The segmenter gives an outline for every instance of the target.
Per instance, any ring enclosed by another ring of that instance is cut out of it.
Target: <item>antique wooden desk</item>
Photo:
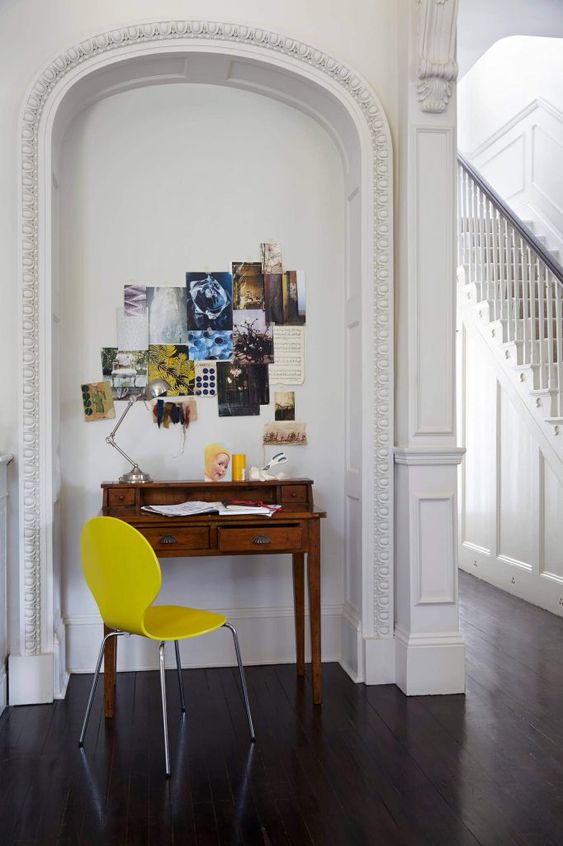
[[[149,541],[159,557],[181,557],[292,553],[297,669],[298,676],[304,676],[304,602],[305,554],[307,559],[312,669],[313,699],[315,704],[321,704],[320,542],[320,520],[327,514],[314,509],[312,495],[313,482],[307,478],[280,481],[252,482],[210,482],[190,481],[156,482],[135,485],[109,482],[102,483],[103,497],[102,514],[119,518],[136,527]],[[188,500],[219,501],[247,500],[282,505],[282,510],[270,517],[201,515],[185,517],[167,517],[141,510],[143,505],[174,504]],[[106,716],[113,716],[117,647],[117,638],[109,638],[104,657],[104,695]]]

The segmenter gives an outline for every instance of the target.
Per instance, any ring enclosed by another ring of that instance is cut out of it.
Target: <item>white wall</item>
[[[82,422],[80,383],[101,379],[100,348],[116,344],[115,317],[127,279],[149,284],[183,285],[185,270],[229,270],[231,259],[258,260],[260,240],[280,240],[286,268],[305,269],[307,287],[306,384],[295,388],[297,418],[307,421],[310,446],[289,448],[289,474],[313,477],[316,502],[330,513],[322,528],[323,602],[325,613],[324,659],[339,657],[339,616],[343,598],[344,357],[342,312],[344,299],[344,176],[338,150],[322,128],[302,112],[260,95],[216,86],[185,84],[141,88],[100,101],[76,117],[63,142],[59,173],[61,292],[60,354],[63,559],[63,612],[67,625],[69,671],[93,668],[97,632],[95,607],[83,582],[78,556],[79,529],[100,507],[100,480],[114,479],[127,468],[126,462],[103,442],[116,421]],[[238,620],[246,662],[294,660],[290,557],[249,557],[164,560],[163,599],[224,610]],[[133,408],[118,436],[119,444],[157,479],[201,478],[203,444],[220,439],[237,452],[245,452],[249,463],[262,463],[261,433],[264,422],[273,419],[273,384],[270,407],[262,407],[260,417],[218,418],[216,399],[198,400],[199,420],[188,431],[183,452],[180,426],[159,431],[142,404]],[[186,651],[186,663],[218,664],[224,659],[221,635]],[[156,655],[132,642],[123,646],[124,666],[156,664]]]
[[[561,510],[563,503],[563,488],[538,445],[529,423],[529,414],[520,401],[514,403],[497,377],[491,352],[476,331],[465,325],[462,329],[462,383],[460,392],[464,398],[462,410],[463,444],[467,450],[460,481],[460,566],[467,571],[556,614],[563,615],[563,538],[561,526]]]
[[[464,153],[492,186],[521,218],[533,222],[537,233],[546,237],[548,246],[563,253],[563,180],[561,176],[563,157],[563,40],[556,38],[512,37],[500,40],[486,52],[460,82],[458,89],[458,143],[460,151]]]
[[[312,44],[338,57],[365,76],[377,92],[394,132],[398,121],[396,50],[397,3],[386,0],[358,0],[351,15],[348,5],[338,0],[313,0],[305,5],[295,0],[281,4],[272,0],[240,0],[235,7],[227,0],[194,0],[187,6],[183,0],[162,0],[157,5],[149,0],[100,0],[95,4],[69,3],[64,0],[5,0],[0,6],[0,48],[2,55],[2,76],[0,80],[0,154],[6,165],[0,174],[0,272],[2,303],[0,314],[0,352],[4,361],[15,361],[20,310],[18,306],[17,203],[19,190],[17,153],[18,121],[26,90],[45,64],[54,56],[92,34],[136,21],[186,17],[228,20],[278,31]],[[10,631],[13,643],[17,643],[19,594],[17,555],[18,523],[16,484],[9,499],[9,570]],[[0,406],[0,447],[16,454],[15,469],[11,476],[17,478],[17,440],[16,403],[18,380],[17,369],[13,366],[5,371],[6,395],[14,400]],[[108,477],[116,475],[113,464]]]

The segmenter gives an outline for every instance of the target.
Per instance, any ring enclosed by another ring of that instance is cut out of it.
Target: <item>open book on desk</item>
[[[207,514],[216,514],[220,516],[254,515],[259,516],[270,516],[281,509],[281,505],[266,504],[258,502],[244,501],[236,501],[232,503],[197,501],[192,500],[176,504],[150,505],[142,506],[141,509],[145,511],[171,517],[178,516],[193,516]]]

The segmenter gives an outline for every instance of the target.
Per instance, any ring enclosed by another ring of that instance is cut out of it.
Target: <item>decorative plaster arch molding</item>
[[[369,410],[369,418],[363,425],[363,466],[371,468],[362,481],[364,529],[363,533],[364,637],[393,637],[392,524],[393,432],[392,150],[388,123],[377,97],[366,82],[336,59],[299,41],[269,31],[228,23],[183,20],[146,23],[109,31],[83,41],[56,57],[39,75],[26,97],[21,119],[21,228],[20,233],[21,273],[20,558],[20,657],[39,656],[53,651],[52,612],[50,618],[48,593],[52,580],[52,545],[51,532],[53,501],[50,406],[50,223],[45,192],[51,177],[51,135],[55,114],[66,93],[80,80],[102,67],[128,58],[175,50],[186,53],[203,49],[287,69],[339,99],[354,123],[360,140],[362,191],[366,199],[362,206],[362,309],[364,313],[362,357],[368,379],[364,378],[364,407]]]

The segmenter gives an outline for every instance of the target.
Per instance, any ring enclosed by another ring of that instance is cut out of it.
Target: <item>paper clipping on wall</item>
[[[142,393],[147,384],[148,358],[148,353],[146,349],[136,350],[125,350],[112,347],[103,347],[101,353],[102,375],[108,380],[114,400],[127,400]]]
[[[275,364],[269,366],[270,384],[299,385],[304,383],[304,329],[300,326],[274,326],[273,331],[275,358]]]
[[[146,290],[146,285],[130,284],[124,285],[124,314],[131,316],[141,316],[146,314],[147,305]]]
[[[174,344],[184,346],[188,344],[187,303],[186,289],[182,287],[160,286],[156,287],[148,287],[146,291],[149,332],[149,344],[156,345]]]
[[[195,386],[195,373],[194,362],[188,359],[188,348],[184,345],[150,345],[148,352],[148,380],[163,379],[169,386],[166,396],[185,396],[194,394]]]
[[[82,399],[84,411],[84,418],[86,422],[90,422],[98,420],[113,418],[115,417],[115,412],[112,394],[111,385],[109,381],[102,381],[102,382],[82,384]]]
[[[288,421],[282,422],[271,422],[264,425],[263,442],[264,445],[307,445],[306,423],[302,422]]]
[[[291,392],[283,391],[283,392],[274,392],[275,419],[276,421],[295,420],[295,394],[292,390]]]
[[[281,247],[279,243],[273,242],[263,243],[261,245],[261,252],[263,272],[266,273],[280,273],[283,271]]]
[[[116,313],[117,346],[120,350],[146,350],[148,346],[148,314],[134,315],[126,314],[123,308],[117,308]]]

